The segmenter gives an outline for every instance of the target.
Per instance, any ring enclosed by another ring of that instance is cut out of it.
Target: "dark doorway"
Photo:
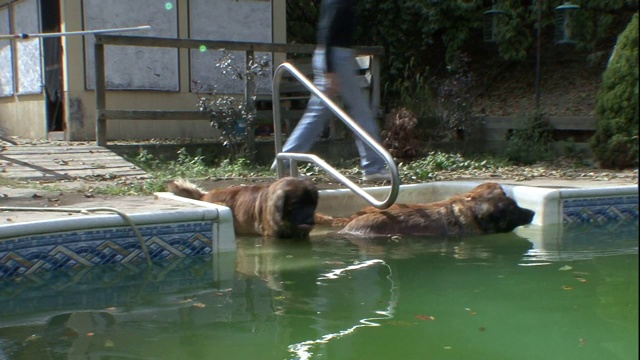
[[[64,111],[62,57],[62,48],[61,37],[43,37],[43,50],[45,73],[44,81],[45,81],[44,87],[46,99],[47,128],[48,132],[65,130]],[[61,21],[60,0],[40,0],[41,21],[43,33],[61,32]]]

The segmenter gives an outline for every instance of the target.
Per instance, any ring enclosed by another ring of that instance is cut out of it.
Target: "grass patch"
[[[126,159],[144,170],[150,175],[150,179],[142,180],[121,178],[109,181],[90,183],[95,185],[83,185],[82,189],[74,190],[106,195],[150,195],[156,192],[166,191],[166,182],[181,178],[192,180],[246,179],[275,177],[274,173],[266,166],[258,166],[242,158],[233,161],[225,160],[217,164],[207,163],[201,152],[191,155],[184,148],[178,151],[178,158],[174,161],[168,161],[156,156],[145,150],[140,152],[136,157]],[[499,177],[507,175],[512,178],[518,178],[517,173],[527,171],[527,167],[517,166],[503,157],[483,156],[467,160],[461,155],[435,151],[422,158],[406,163],[398,164],[401,181],[406,184],[456,179],[463,177],[486,177],[487,175]],[[58,190],[65,191],[63,187],[54,183],[48,184],[41,184],[37,182],[24,182],[0,177],[0,186],[35,188],[45,190]],[[316,181],[336,182],[329,175],[313,164],[300,162],[299,167],[300,175],[311,177]],[[346,176],[360,177],[359,158],[331,163],[334,167]],[[583,168],[584,166],[579,160],[565,159],[560,163],[563,169]],[[534,167],[551,168],[558,164],[540,163]]]
[[[488,156],[482,158],[472,159],[465,159],[461,154],[452,154],[440,152],[431,152],[425,157],[406,164],[399,164],[399,169],[402,181],[409,183],[416,182],[433,181],[437,180],[438,173],[447,172],[495,172],[502,168],[509,166],[509,162],[505,159]]]
[[[143,151],[136,157],[128,160],[140,167],[151,175],[151,179],[129,183],[121,182],[91,190],[97,194],[120,195],[149,195],[155,192],[166,191],[166,183],[177,178],[192,179],[235,179],[265,177],[272,177],[276,175],[266,166],[257,166],[244,159],[240,158],[233,162],[225,160],[218,164],[207,164],[200,152],[193,155],[188,154],[185,149],[178,150],[178,159],[174,161],[168,161],[156,157],[147,151]],[[431,152],[426,157],[407,163],[400,163],[398,167],[402,183],[413,183],[438,180],[437,174],[444,172],[497,172],[508,164],[507,160],[493,157],[484,157],[476,159],[466,159],[458,154],[451,154],[440,152]],[[360,177],[359,159],[352,159],[332,163],[334,167],[346,176]],[[322,180],[332,181],[332,178],[314,164],[306,163],[300,163],[299,168],[300,175],[312,177]]]

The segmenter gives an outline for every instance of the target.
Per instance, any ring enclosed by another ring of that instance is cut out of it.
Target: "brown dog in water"
[[[318,191],[314,183],[307,179],[285,177],[269,185],[234,186],[229,188],[215,189],[205,192],[189,182],[180,180],[169,183],[168,190],[176,195],[192,199],[219,204],[229,207],[232,211],[234,219],[234,225],[236,233],[242,235],[260,235],[279,238],[307,238],[315,223],[314,215],[318,200]]]
[[[361,236],[402,235],[429,236],[447,236],[476,235],[509,232],[519,226],[529,224],[532,220],[534,215],[533,211],[519,207],[515,200],[507,196],[501,186],[496,183],[485,183],[478,186],[467,193],[456,195],[446,200],[425,204],[396,204],[383,211],[374,207],[368,207],[348,218],[340,218],[334,219],[317,214],[316,218],[317,222],[337,226],[344,227],[339,233]]]

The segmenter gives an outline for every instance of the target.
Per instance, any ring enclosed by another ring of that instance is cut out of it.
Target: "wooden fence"
[[[96,145],[105,147],[107,143],[107,123],[109,119],[130,120],[209,120],[209,114],[201,111],[160,111],[108,109],[106,99],[107,94],[105,68],[105,46],[130,46],[197,49],[203,46],[210,49],[225,49],[229,51],[245,51],[247,64],[254,59],[254,52],[263,52],[293,54],[312,54],[316,48],[316,44],[290,44],[226,41],[190,39],[126,36],[114,35],[96,35],[94,49],[95,57],[96,135]],[[378,109],[380,102],[380,66],[379,57],[384,55],[384,48],[376,45],[371,47],[355,47],[356,54],[370,56],[371,60],[369,64],[371,77],[370,82],[372,96],[371,100],[373,108]],[[249,77],[245,77],[244,92],[246,109],[256,111],[255,102],[252,96],[256,86],[254,80]],[[247,146],[251,154],[255,148],[255,141],[253,132],[248,132]]]
[[[554,129],[553,134],[555,142],[554,146],[557,153],[562,153],[563,149],[557,148],[564,145],[571,146],[578,151],[589,151],[588,139],[595,133],[596,127],[596,117],[567,116],[569,117],[549,117],[549,120]],[[503,116],[499,117],[493,116],[486,116],[480,119],[483,123],[481,134],[476,134],[473,138],[477,141],[479,146],[473,148],[480,151],[492,153],[499,153],[504,150],[508,134],[515,129],[521,129],[526,127],[526,123],[522,118]]]

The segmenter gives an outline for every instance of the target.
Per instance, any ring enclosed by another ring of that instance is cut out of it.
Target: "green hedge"
[[[638,58],[638,13],[636,13],[627,27],[620,35],[609,63],[603,75],[603,82],[596,102],[597,130],[591,140],[590,145],[596,159],[602,168],[620,169],[638,167],[638,105],[639,81]]]

